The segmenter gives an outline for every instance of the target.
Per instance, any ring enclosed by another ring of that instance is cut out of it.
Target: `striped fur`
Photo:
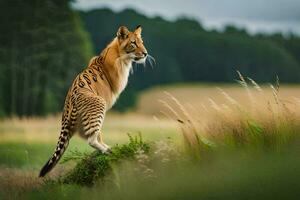
[[[132,61],[144,62],[146,58],[147,54],[141,38],[141,27],[139,27],[133,32],[128,31],[127,27],[120,27],[118,31],[117,36],[103,51],[100,55],[91,59],[87,68],[82,71],[75,79],[67,94],[64,108],[62,116],[62,126],[57,145],[52,156],[40,171],[40,177],[45,176],[58,162],[67,148],[69,141],[75,132],[79,132],[80,136],[87,139],[89,145],[105,153],[110,151],[109,146],[104,143],[102,137],[101,129],[104,119],[106,111],[110,109],[120,94],[126,86]]]

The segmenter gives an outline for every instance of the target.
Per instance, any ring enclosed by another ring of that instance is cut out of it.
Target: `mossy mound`
[[[91,186],[98,181],[104,179],[104,177],[112,171],[112,164],[120,161],[123,159],[134,159],[134,157],[138,152],[142,151],[146,153],[149,152],[150,146],[149,144],[143,141],[140,135],[133,137],[129,135],[129,143],[122,145],[116,145],[112,147],[112,153],[108,154],[104,154],[99,151],[95,151],[89,154],[86,153],[84,154],[78,152],[74,152],[65,159],[65,161],[73,160],[77,160],[77,163],[74,169],[73,169],[60,179],[59,182],[66,184],[76,184],[84,186]]]

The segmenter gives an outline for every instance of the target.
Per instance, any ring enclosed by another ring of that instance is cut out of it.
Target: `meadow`
[[[272,85],[259,85],[251,79],[247,80],[241,76],[238,84],[186,84],[163,86],[150,89],[141,94],[136,109],[124,114],[111,112],[106,116],[103,133],[105,141],[116,149],[113,155],[108,156],[95,153],[83,139],[74,136],[63,158],[70,158],[69,162],[61,162],[46,179],[37,178],[39,170],[53,152],[59,132],[60,115],[38,118],[18,118],[4,119],[0,121],[0,199],[85,199],[89,198],[94,199],[296,199],[299,195],[300,162],[299,158],[300,130],[300,85],[282,85],[277,82]],[[142,142],[134,141],[131,149],[127,133],[134,138],[141,134]],[[88,185],[81,181],[91,176],[94,180]],[[76,178],[77,183],[67,179],[71,173]],[[149,151],[139,147],[140,143],[149,146]],[[102,175],[96,178],[94,174],[95,170]],[[97,169],[90,170],[92,163]],[[62,176],[68,181],[60,182]],[[109,168],[102,169],[103,164]]]

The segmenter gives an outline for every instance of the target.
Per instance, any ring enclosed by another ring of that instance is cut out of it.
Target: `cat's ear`
[[[127,27],[125,26],[120,26],[117,32],[117,35],[118,39],[123,40],[127,38],[129,33],[129,31]]]
[[[141,36],[142,30],[142,29],[141,25],[138,25],[135,30],[134,33],[137,35]]]

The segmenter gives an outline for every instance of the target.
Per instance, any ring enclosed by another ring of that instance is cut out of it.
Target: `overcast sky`
[[[280,31],[285,33],[292,32],[300,34],[300,0],[109,0],[78,0],[74,5],[75,8],[80,9],[87,10],[104,7],[108,7],[116,11],[122,10],[125,8],[133,8],[140,12],[149,16],[154,16],[158,15],[170,20],[173,20],[180,16],[187,16],[199,20],[206,28],[216,28],[221,29],[226,24],[235,24],[246,28],[250,33],[261,32],[269,32]]]

